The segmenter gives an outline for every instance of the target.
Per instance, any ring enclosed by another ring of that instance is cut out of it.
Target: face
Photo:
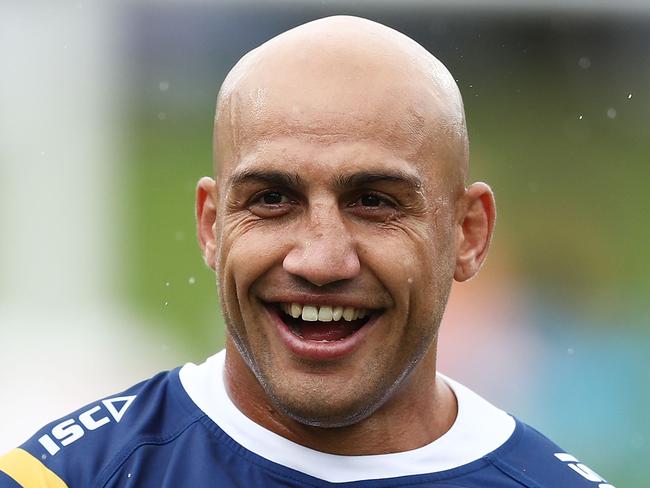
[[[223,309],[233,341],[271,399],[293,418],[311,425],[345,425],[359,420],[377,408],[431,347],[438,329],[454,272],[455,260],[454,189],[451,185],[447,162],[426,159],[423,148],[414,146],[408,114],[374,109],[372,116],[358,117],[342,109],[324,116],[317,110],[270,121],[258,112],[236,112],[239,127],[247,127],[245,134],[240,133],[232,161],[221,172],[216,230],[218,238],[216,265]]]
[[[426,357],[435,365],[435,339],[453,279],[468,279],[477,270],[487,248],[493,217],[489,188],[464,190],[455,146],[444,127],[446,97],[432,96],[426,79],[419,91],[401,70],[383,68],[389,64],[380,58],[372,70],[376,83],[367,84],[368,76],[352,76],[344,67],[333,74],[325,55],[307,58],[291,52],[298,65],[264,66],[264,58],[255,60],[259,75],[237,74],[243,80],[221,108],[217,123],[218,183],[206,178],[200,182],[197,200],[199,237],[207,263],[215,269],[229,336],[248,373],[252,371],[260,387],[259,404],[269,403],[302,424],[330,427],[349,425],[367,417],[403,391],[402,386],[416,375],[434,376],[433,371],[415,367]],[[361,64],[348,55],[339,64],[349,62],[353,71]]]

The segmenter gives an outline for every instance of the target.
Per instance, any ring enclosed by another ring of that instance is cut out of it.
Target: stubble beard
[[[386,403],[404,383],[432,347],[436,347],[438,331],[451,286],[438,298],[436,305],[427,318],[421,317],[415,318],[429,323],[418,329],[431,332],[424,337],[420,336],[418,342],[407,347],[411,352],[396,368],[385,370],[385,365],[394,362],[394,353],[398,353],[399,349],[386,353],[381,351],[370,358],[353,380],[343,384],[334,384],[327,379],[327,375],[310,375],[310,379],[293,385],[275,365],[272,350],[268,347],[253,347],[247,337],[244,318],[239,307],[236,320],[229,312],[226,296],[219,292],[221,308],[227,331],[241,357],[256,379],[270,404],[281,413],[300,424],[313,427],[328,428],[346,427],[360,422],[372,415]],[[413,326],[410,322],[414,317],[406,315],[405,330]],[[241,327],[235,326],[238,319]],[[373,379],[372,383],[368,384],[368,379]],[[301,380],[294,378],[294,383]],[[252,352],[257,349],[257,355]]]
[[[238,352],[256,379],[270,404],[285,416],[305,426],[331,429],[351,426],[360,422],[374,414],[391,398],[417,366],[432,346],[435,347],[439,321],[435,326],[433,334],[418,347],[411,349],[413,353],[400,366],[397,374],[391,374],[391,370],[384,370],[384,366],[391,363],[391,354],[375,354],[364,366],[363,371],[350,381],[343,384],[328,381],[327,375],[311,375],[307,381],[296,378],[287,381],[286,373],[274,367],[273,354],[269,349],[258,348],[258,355],[254,355],[250,343],[238,333],[230,315],[224,312],[228,332]],[[368,383],[368,379],[373,379],[372,383]]]

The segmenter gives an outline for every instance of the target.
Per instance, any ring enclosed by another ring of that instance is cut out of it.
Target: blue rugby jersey
[[[133,487],[142,488],[219,487],[313,487],[368,488],[372,487],[505,488],[613,488],[597,474],[532,428],[493,406],[457,382],[443,376],[455,393],[459,407],[456,421],[448,432],[427,446],[401,453],[364,456],[341,456],[319,452],[294,443],[263,428],[244,416],[229,399],[222,380],[225,355],[224,350],[200,365],[189,364],[169,372],[161,373],[121,393],[91,404],[45,427],[20,447],[0,457],[0,488]]]

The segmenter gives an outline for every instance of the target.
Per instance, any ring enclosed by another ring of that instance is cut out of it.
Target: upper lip
[[[366,300],[338,295],[300,293],[302,294],[287,294],[264,297],[259,297],[262,301],[268,304],[273,303],[297,303],[303,305],[326,306],[332,306],[353,307],[359,309],[377,310],[383,308],[381,305],[370,303]]]

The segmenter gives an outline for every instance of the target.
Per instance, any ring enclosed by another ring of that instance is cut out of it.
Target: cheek
[[[230,300],[236,299],[249,291],[253,283],[278,262],[281,263],[285,244],[266,230],[251,224],[241,224],[234,226],[225,226],[221,246],[219,250],[219,261],[218,265],[220,285],[224,295],[229,295]]]
[[[365,240],[360,250],[360,258],[389,291],[395,302],[398,314],[408,315],[409,323],[429,327],[437,322],[442,315],[453,279],[455,264],[453,240],[448,226],[422,226],[422,228],[393,228],[372,239]]]
[[[250,344],[259,341],[259,335],[245,325],[256,323],[251,314],[254,312],[251,291],[255,282],[277,262],[279,248],[277,242],[266,233],[262,233],[253,226],[234,226],[230,229],[225,225],[219,251],[218,273],[219,291],[222,311],[229,331],[242,355],[252,368],[255,362],[249,351],[255,348]]]
[[[421,286],[432,279],[438,270],[442,261],[448,260],[449,256],[448,250],[449,246],[444,246],[436,232],[431,226],[420,225],[402,226],[392,225],[377,229],[374,233],[366,236],[359,244],[359,253],[361,260],[365,261],[367,265],[387,287],[403,289],[412,288],[417,285]]]

